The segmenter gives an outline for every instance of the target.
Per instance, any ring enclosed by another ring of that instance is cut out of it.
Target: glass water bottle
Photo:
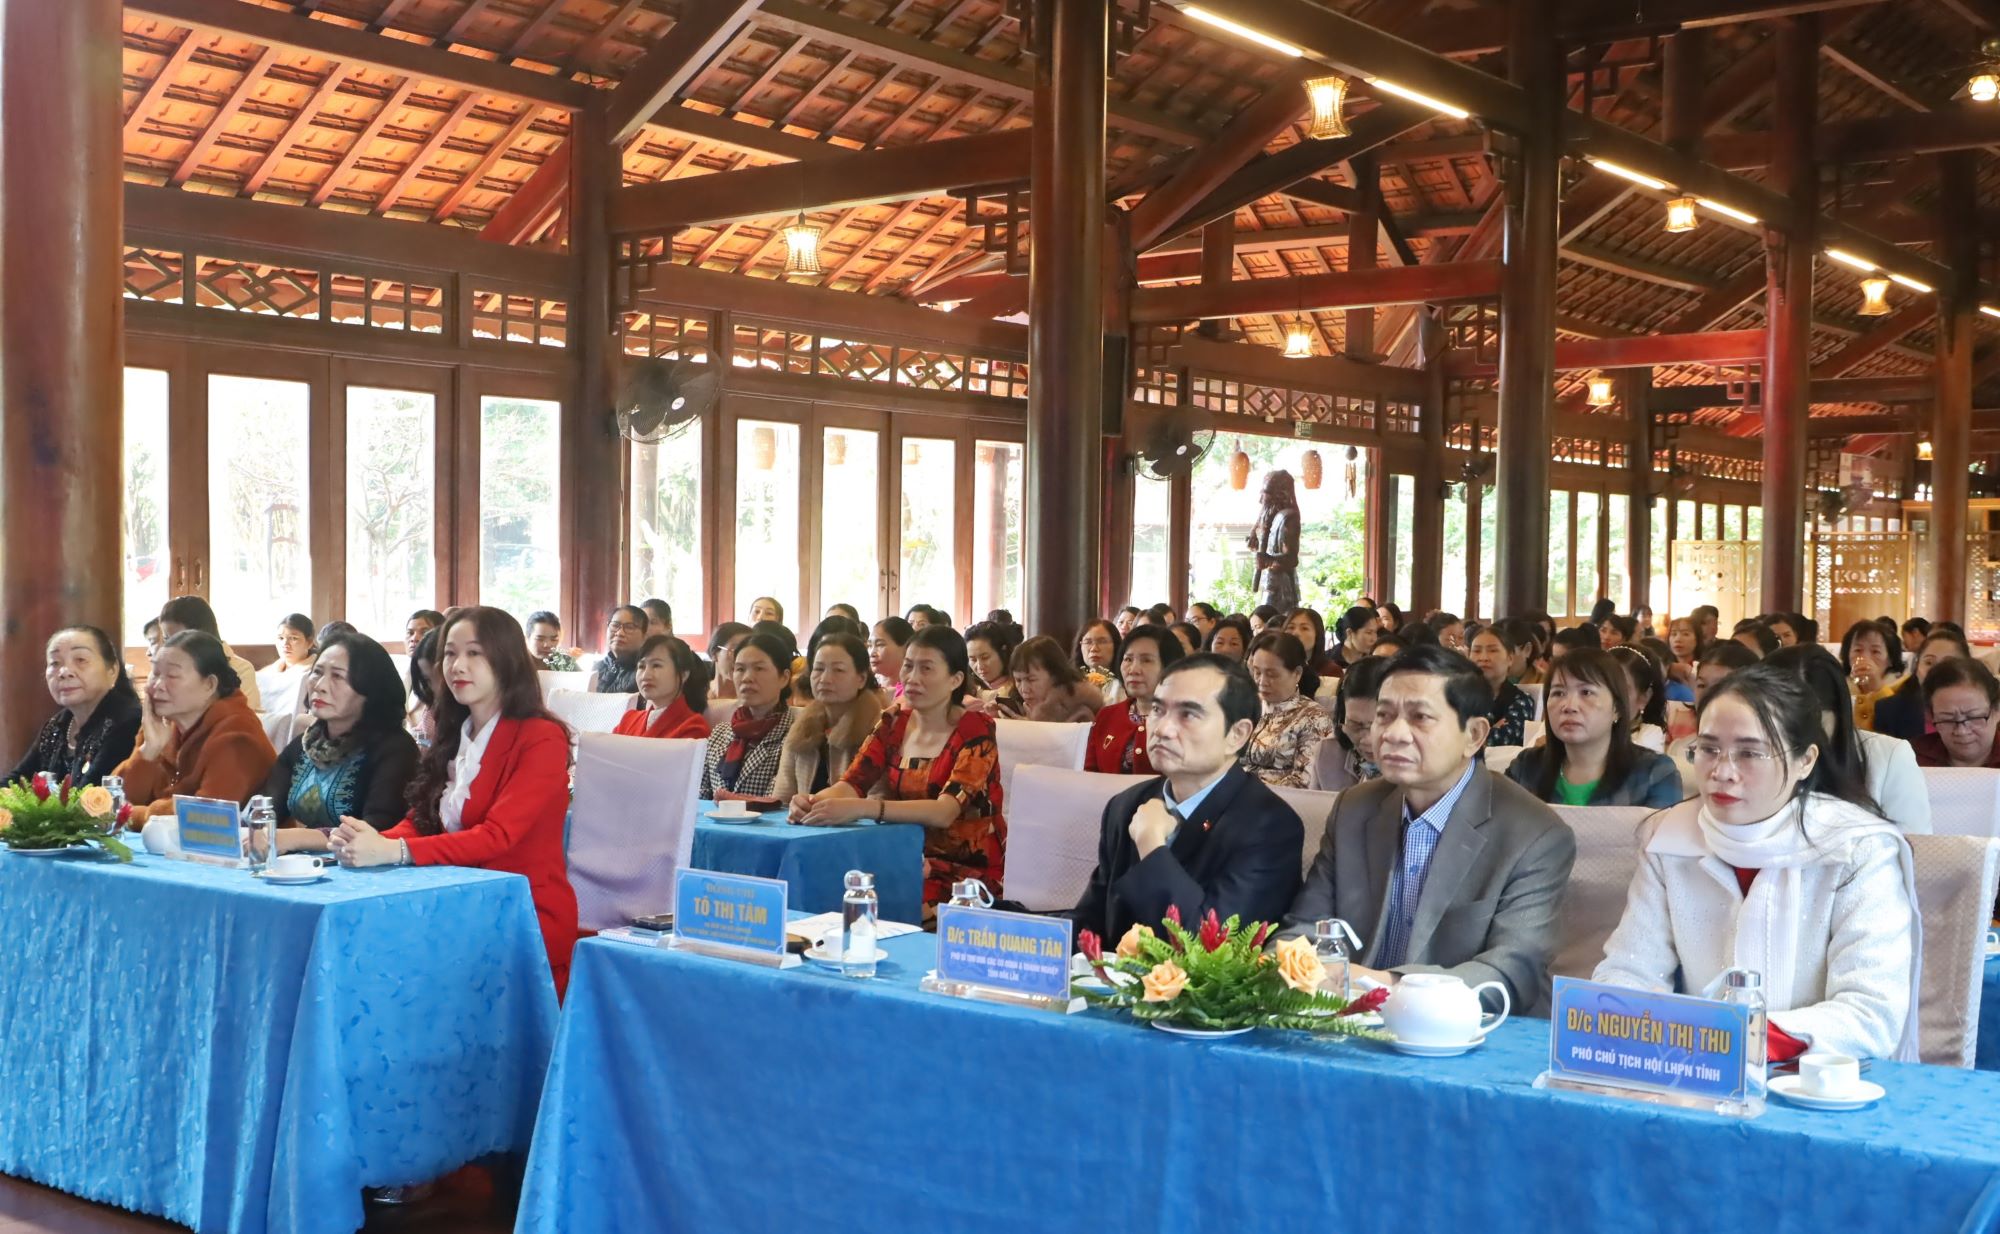
[[[1732,967],[1726,973],[1721,998],[1724,1002],[1748,1007],[1745,1049],[1745,1086],[1742,1114],[1753,1117],[1763,1112],[1767,1099],[1768,1057],[1767,1001],[1760,972]]]
[[[254,872],[266,869],[275,853],[277,825],[277,814],[269,796],[259,795],[251,798],[248,807],[247,820],[252,840],[261,836],[265,846],[260,857],[254,844],[246,842],[245,851],[248,867]]]
[[[872,874],[854,869],[845,875],[842,909],[841,968],[843,976],[860,979],[872,978],[876,972],[878,901]]]
[[[1351,999],[1351,948],[1358,950],[1360,946],[1358,936],[1343,919],[1327,918],[1316,921],[1314,929],[1315,951],[1326,973],[1321,989],[1346,1001]]]

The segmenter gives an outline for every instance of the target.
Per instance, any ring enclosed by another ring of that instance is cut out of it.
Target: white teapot
[[[175,856],[181,852],[180,831],[177,816],[169,811],[150,816],[141,831],[141,841],[147,852],[158,855]]]
[[[1504,984],[1495,980],[1470,988],[1457,976],[1440,973],[1412,973],[1402,976],[1380,1011],[1385,1027],[1401,1041],[1420,1046],[1460,1046],[1477,1041],[1505,1021],[1511,1010],[1511,1000]],[[1489,989],[1499,992],[1503,1009],[1487,1022],[1479,995]]]

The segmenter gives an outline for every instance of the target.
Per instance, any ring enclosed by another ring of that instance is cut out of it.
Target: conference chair
[[[1076,907],[1096,866],[1103,812],[1110,799],[1130,786],[1147,782],[1154,777],[1089,772],[1069,767],[1027,763],[1016,768],[1012,785],[1005,790],[1008,829],[1006,895],[1034,912],[1061,911]],[[1032,727],[1088,727],[1039,724]]]
[[[634,694],[607,694],[558,688],[547,695],[546,702],[551,712],[571,729],[573,736],[588,733],[611,733],[624,713],[630,710],[638,696]]]
[[[1083,770],[1091,726],[1086,723],[1065,723],[999,719],[995,721],[997,756],[1001,777],[1005,812],[1011,826],[1015,811],[1012,782],[1016,768],[1027,764]],[[1010,840],[1009,882],[1013,877]]]
[[[1304,829],[1301,866],[1302,877],[1308,872],[1313,861],[1318,855],[1337,794],[1333,792],[1273,786],[1273,790],[1299,817]],[[1337,744],[1329,740],[1324,745]]]
[[[1923,768],[1922,772],[1932,809],[1932,830],[1935,835],[2000,837],[2000,769],[1974,768]]]
[[[545,700],[557,690],[565,690],[575,692],[588,692],[591,684],[591,675],[581,671],[570,672],[560,671],[538,670],[537,674],[541,690]]]
[[[1970,835],[1919,835],[1906,836],[1912,848],[1919,915],[1923,931],[1918,1016],[1920,1059],[1925,1063],[1971,1068],[1975,1062],[1985,961],[1985,935],[2000,878],[2000,840]]]
[[[1639,833],[1643,821],[1657,811],[1641,806],[1554,807],[1556,813],[1573,831],[1576,841],[1576,857],[1559,912],[1557,945],[1550,967],[1551,975],[1589,978],[1603,958],[1605,943],[1624,914],[1629,888],[1640,860]]]
[[[672,910],[675,872],[689,865],[705,742],[691,739],[656,739],[586,731],[579,740],[567,850],[569,876],[578,901],[580,928],[595,931],[629,923],[635,917]]]

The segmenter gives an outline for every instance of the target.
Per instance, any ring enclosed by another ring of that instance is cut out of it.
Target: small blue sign
[[[1664,994],[1558,976],[1553,983],[1550,1071],[1554,1077],[1724,1101],[1744,1099],[1749,1025],[1747,1006],[1676,994]]]
[[[676,940],[784,956],[787,913],[787,884],[780,880],[683,868],[676,873],[674,931]]]
[[[240,807],[236,801],[176,795],[174,802],[181,853],[186,858],[199,861],[239,863],[244,859]]]
[[[941,981],[971,984],[1033,998],[1068,999],[1072,923],[1066,920],[987,909],[945,905],[938,907],[936,925],[938,940],[937,977]]]

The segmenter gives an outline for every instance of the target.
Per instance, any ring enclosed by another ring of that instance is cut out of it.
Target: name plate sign
[[[670,947],[695,949],[776,966],[798,962],[786,953],[787,884],[781,880],[682,868],[675,877],[675,912]]]
[[[180,857],[185,860],[205,863],[238,866],[244,862],[243,838],[240,806],[233,800],[213,799],[190,796],[175,796],[174,809],[179,836]]]
[[[1014,1001],[1061,1010],[1070,1009],[1069,968],[1072,924],[1068,920],[982,908],[940,905],[936,921],[938,948],[935,977],[925,981],[924,988],[958,996]]]
[[[1684,995],[1656,993],[1558,976],[1553,983],[1550,1066],[1545,1080],[1661,1094],[1680,1104],[1715,1106],[1746,1101],[1750,1035],[1750,1011],[1746,1006]]]

